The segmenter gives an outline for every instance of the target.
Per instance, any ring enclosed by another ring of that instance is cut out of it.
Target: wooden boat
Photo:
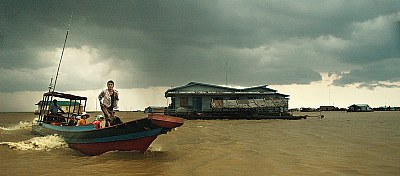
[[[45,136],[57,134],[62,137],[69,146],[70,147],[88,155],[98,155],[108,151],[137,151],[144,152],[157,137],[159,134],[165,134],[174,128],[183,125],[183,119],[177,117],[162,115],[153,115],[136,120],[104,128],[96,129],[94,125],[82,126],[68,126],[68,121],[73,114],[80,115],[85,111],[87,98],[70,94],[55,92],[58,75],[60,68],[72,18],[72,13],[69,23],[60,60],[58,67],[54,85],[52,85],[53,79],[51,79],[49,87],[49,92],[43,94],[43,99],[39,105],[40,107],[38,110],[39,117],[37,123],[32,125],[32,133]],[[69,106],[66,114],[54,114],[50,113],[50,105],[54,97],[56,97],[69,100]]]
[[[49,109],[50,103],[44,103],[40,111],[38,122],[32,126],[32,133],[44,136],[57,134],[62,137],[69,146],[69,147],[77,150],[84,154],[91,155],[98,155],[110,151],[136,151],[145,152],[152,142],[156,139],[158,135],[165,134],[175,128],[183,125],[183,119],[176,117],[158,114],[150,114],[146,117],[139,119],[116,125],[99,129],[96,129],[94,125],[82,126],[68,126],[67,119],[74,113],[80,115],[85,110],[87,98],[58,92],[48,92],[43,94],[43,102],[51,102],[52,98],[55,97],[69,99],[71,106],[67,109],[71,110],[65,114],[67,115],[61,114],[54,115],[49,113]],[[82,103],[85,106],[81,107]]]

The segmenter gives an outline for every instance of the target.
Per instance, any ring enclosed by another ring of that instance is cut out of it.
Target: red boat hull
[[[83,154],[92,155],[99,155],[108,151],[118,150],[119,151],[134,151],[145,152],[147,149],[151,144],[157,137],[158,136],[149,136],[151,137],[147,137],[129,140],[121,141],[106,142],[96,143],[90,143],[86,144],[82,143],[71,143],[70,142],[69,147],[77,150],[83,153]]]
[[[32,126],[32,132],[43,136],[56,134],[62,137],[69,146],[69,147],[77,150],[84,154],[91,155],[98,155],[110,151],[134,151],[145,152],[152,142],[156,139],[158,135],[165,134],[172,130],[174,128],[181,126],[183,123],[183,119],[175,117],[163,115],[149,115],[148,117],[135,120],[109,127],[97,129],[92,125],[84,126],[65,126],[58,124],[39,123]]]
[[[166,128],[170,128],[170,129],[178,127],[182,125],[183,125],[184,122],[182,118],[175,117],[166,115],[158,114],[149,114],[148,116],[154,124],[158,124],[156,125]]]

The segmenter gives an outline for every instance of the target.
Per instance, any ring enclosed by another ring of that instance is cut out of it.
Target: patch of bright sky
[[[313,82],[308,85],[270,85],[269,87],[274,89],[281,93],[290,95],[289,108],[293,108],[310,107],[316,108],[320,106],[325,106],[329,105],[334,106],[341,108],[346,108],[353,104],[367,104],[372,107],[391,106],[400,106],[400,93],[399,95],[400,88],[388,88],[378,87],[373,90],[365,88],[360,88],[355,84],[343,87],[331,85],[333,80],[337,79],[336,74],[329,77],[327,73],[321,73],[322,77],[322,81],[318,82]]]

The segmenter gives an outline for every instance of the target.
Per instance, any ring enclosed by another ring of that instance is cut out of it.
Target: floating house
[[[166,107],[154,106],[150,106],[146,108],[145,108],[144,112],[147,113],[165,113]]]
[[[373,108],[374,111],[400,111],[400,107],[393,107],[387,106],[389,107],[384,106],[384,107]]]
[[[83,112],[84,107],[78,102],[72,102],[70,105],[70,101],[57,101],[57,105],[61,106],[60,107],[64,112],[77,113],[79,108],[79,112]],[[42,108],[45,109],[41,106],[45,106],[50,107],[52,103],[53,102],[48,101],[44,102],[45,101],[40,101],[34,105],[37,105],[39,109],[35,110],[35,114],[39,114],[39,113]]]
[[[261,115],[266,116],[285,116],[289,115],[288,108],[289,95],[282,94],[273,89],[269,88],[265,85],[246,88],[236,88],[209,84],[196,82],[191,82],[185,85],[169,89],[165,93],[165,98],[171,98],[171,102],[167,110],[168,114],[179,116],[190,115],[194,114],[199,116],[212,118],[219,117],[230,117],[234,116],[239,117],[257,116]]]
[[[320,111],[318,109],[309,107],[301,107],[300,110],[300,112],[313,112]]]
[[[319,110],[322,111],[339,111],[340,109],[338,107],[332,106],[320,106]]]
[[[354,104],[350,106],[349,106],[347,110],[349,112],[370,112],[374,110],[367,104]]]

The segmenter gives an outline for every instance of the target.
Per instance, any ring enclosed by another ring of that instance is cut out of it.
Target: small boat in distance
[[[38,122],[32,125],[32,133],[43,136],[56,134],[62,137],[69,146],[69,147],[77,150],[84,154],[91,155],[98,155],[110,151],[134,151],[145,152],[158,135],[165,134],[171,131],[172,129],[183,125],[183,119],[176,117],[159,114],[150,114],[146,117],[105,128],[96,129],[94,125],[80,126],[68,126],[68,119],[75,113],[80,116],[86,108],[86,104],[87,98],[85,97],[69,94],[57,92],[48,92],[43,94],[43,102],[48,102],[41,107]],[[53,114],[49,112],[51,98],[56,97],[66,99],[70,101],[69,111],[64,114]],[[78,104],[83,105],[83,107],[74,107]]]

